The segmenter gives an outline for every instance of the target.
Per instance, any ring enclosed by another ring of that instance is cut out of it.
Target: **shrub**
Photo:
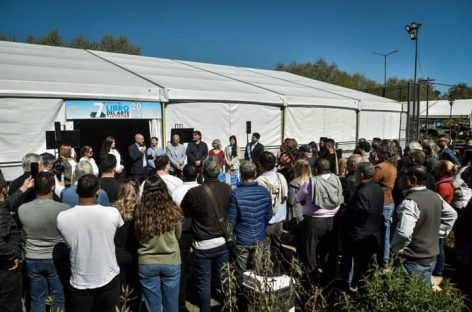
[[[339,297],[335,305],[335,310],[340,311],[380,311],[384,312],[389,311],[399,311],[403,312],[416,311],[438,311],[457,312],[465,310],[464,298],[460,291],[447,281],[441,291],[434,291],[428,287],[417,277],[406,274],[400,269],[396,269],[385,271],[378,269],[373,272],[371,277],[365,281],[364,285],[360,288],[358,292],[351,295],[345,293]]]

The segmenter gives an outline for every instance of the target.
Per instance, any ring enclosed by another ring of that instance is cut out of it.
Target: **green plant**
[[[118,312],[131,312],[130,302],[138,298],[133,296],[133,289],[126,285],[127,286],[122,286],[119,301],[119,306],[116,307],[115,311]]]
[[[224,300],[222,306],[223,306],[222,310],[230,312],[238,311],[237,304],[237,283],[232,264],[228,261],[223,269],[227,272],[226,276],[222,282],[224,286],[223,288],[224,292]]]
[[[396,311],[407,312],[412,311],[432,311],[457,312],[465,310],[464,298],[460,291],[451,284],[446,282],[441,291],[437,292],[426,286],[418,277],[409,275],[397,268],[392,270],[382,270],[378,269],[373,272],[370,278],[366,279],[364,284],[357,293],[351,294],[344,293],[338,299],[335,305],[335,310],[340,311],[371,311],[375,312]]]

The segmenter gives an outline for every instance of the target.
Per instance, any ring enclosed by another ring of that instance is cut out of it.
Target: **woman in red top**
[[[449,204],[451,203],[453,198],[454,192],[454,178],[457,171],[457,167],[450,161],[446,160],[441,160],[438,165],[435,171],[437,193]],[[439,249],[440,253],[437,257],[437,262],[435,268],[433,272],[433,280],[436,279],[435,284],[439,284],[442,280],[442,275],[444,270],[445,262],[444,238],[440,237],[439,240]]]
[[[449,204],[451,203],[453,198],[454,192],[454,177],[457,172],[457,168],[451,161],[445,160],[441,160],[435,172],[436,179],[436,183],[437,191],[444,200]]]
[[[212,143],[213,149],[209,151],[209,157],[212,157],[217,159],[222,169],[223,167],[224,169],[225,162],[225,158],[223,150],[221,149],[222,145],[220,140],[219,139],[215,139]]]

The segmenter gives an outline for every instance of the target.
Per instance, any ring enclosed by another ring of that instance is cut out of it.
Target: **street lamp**
[[[409,25],[406,25],[405,28],[408,33],[410,37],[410,39],[415,41],[415,61],[414,80],[414,84],[416,84],[417,69],[418,53],[418,46],[419,28],[420,28],[422,24],[420,23],[413,22]]]
[[[416,85],[417,81],[417,74],[418,52],[418,45],[419,29],[422,24],[413,21],[410,25],[406,25],[405,28],[409,35],[410,39],[415,41],[415,52],[414,75],[414,79],[413,83],[415,87],[415,98],[417,102],[416,105],[412,105],[413,109],[412,114],[408,113],[409,118],[413,115],[412,121],[416,121],[416,139],[419,139],[420,127],[420,121],[419,123],[420,115],[419,87]]]
[[[392,54],[399,52],[398,48],[397,50],[395,50],[385,54],[380,52],[381,51],[375,51],[372,53],[383,56],[384,58],[384,82],[383,93],[383,97],[387,96],[386,95],[386,81],[387,73],[386,75],[387,69],[387,57]]]
[[[450,122],[449,129],[450,127],[449,134],[451,141],[452,139],[452,110],[455,100],[451,98],[450,100],[449,98],[450,110],[450,115],[449,124]]]

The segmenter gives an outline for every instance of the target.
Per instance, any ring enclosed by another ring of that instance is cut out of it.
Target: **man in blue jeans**
[[[222,222],[226,224],[228,221],[228,213],[231,194],[231,187],[225,183],[219,182],[217,177],[221,170],[217,161],[211,160],[206,160],[203,166],[203,173],[205,180],[204,184],[189,190],[182,201],[181,206],[186,218],[192,218],[193,250],[193,254],[199,300],[199,307],[202,312],[210,312],[212,270],[218,274],[216,280],[222,283],[225,279],[225,265],[228,261],[229,255],[222,227],[214,210],[218,208],[219,214],[223,218]],[[212,202],[207,194],[205,187],[209,188],[216,200],[217,207],[212,207]],[[221,291],[223,291],[222,285],[218,285]]]
[[[50,294],[53,298],[52,309],[61,310],[65,310],[64,284],[68,286],[67,276],[64,276],[68,266],[68,252],[62,236],[57,229],[56,224],[57,216],[60,212],[70,208],[70,206],[53,200],[55,181],[54,173],[49,172],[41,172],[36,177],[34,181],[34,190],[36,194],[36,199],[20,206],[18,212],[19,218],[26,236],[26,265],[28,276],[30,281],[31,297],[31,312],[45,311],[46,297]]]
[[[427,189],[425,185],[425,181],[427,170],[424,166],[414,164],[404,168],[400,171],[399,180],[399,186],[404,192],[405,198],[397,209],[398,221],[391,244],[392,252],[400,254],[403,260],[402,265],[404,270],[409,274],[417,276],[422,279],[427,286],[431,287],[431,276],[436,263],[436,257],[439,253],[438,237],[441,235],[444,237],[450,232],[457,217],[455,210],[440,197],[440,195]]]

